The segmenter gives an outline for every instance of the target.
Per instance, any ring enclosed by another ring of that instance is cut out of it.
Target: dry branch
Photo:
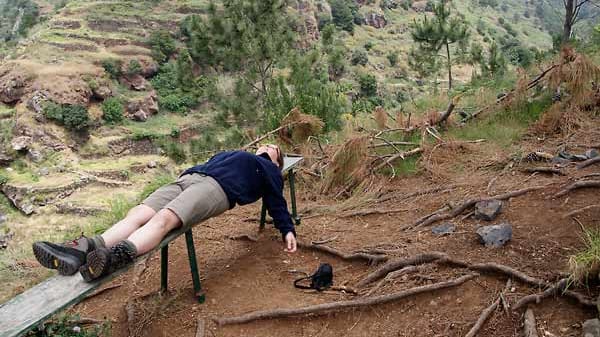
[[[528,307],[524,315],[524,337],[538,337],[537,328],[537,327],[534,314],[532,309]]]
[[[421,254],[408,258],[397,259],[390,261],[376,270],[372,273],[368,275],[356,285],[359,288],[363,287],[371,283],[384,277],[389,273],[396,270],[412,265],[418,265],[432,262],[441,259],[449,258],[446,254],[439,252],[431,252],[427,253]]]
[[[600,208],[600,204],[594,204],[596,205],[591,205],[575,210],[568,213],[564,215],[564,218],[568,218],[585,212],[596,208]]]
[[[275,129],[270,131],[263,135],[257,138],[253,141],[245,145],[240,149],[242,150],[246,150],[252,146],[258,143],[283,129],[294,125],[300,123],[298,122],[292,122],[294,123],[289,123],[281,126]]]
[[[197,327],[195,336],[198,337],[204,337],[205,335],[205,328],[206,326],[205,321],[203,318],[199,318],[197,321]]]
[[[593,158],[592,158],[582,162],[581,163],[577,165],[577,169],[582,169],[591,165],[595,164],[600,163],[600,156],[597,157]]]
[[[401,141],[391,142],[392,141],[388,142],[380,143],[370,145],[367,147],[371,149],[376,148],[391,146],[396,146],[401,145],[399,146],[406,145],[418,145],[417,143],[411,142],[405,142]]]
[[[597,302],[581,294],[574,291],[567,290],[569,285],[569,278],[563,278],[547,289],[541,293],[537,294],[528,295],[522,298],[517,302],[513,308],[513,310],[517,310],[533,302],[540,303],[544,299],[554,295],[562,294],[564,296],[570,297],[576,300],[581,304],[588,307],[596,308]]]
[[[309,244],[299,241],[298,240],[297,244],[299,248],[308,249],[332,255],[340,258],[344,260],[349,261],[363,260],[371,264],[375,264],[381,262],[388,261],[389,257],[385,255],[376,255],[364,253],[359,253],[345,254],[333,248],[326,246],[313,244]]]
[[[339,217],[344,218],[348,217],[361,216],[369,215],[374,214],[386,214],[395,213],[406,212],[412,210],[409,208],[396,208],[392,209],[376,209],[362,210],[346,213],[340,214]]]
[[[492,304],[483,310],[475,324],[465,336],[468,337],[472,337],[476,336],[479,331],[483,326],[488,319],[491,314],[495,311],[500,304],[502,300],[503,293],[507,291],[510,287],[510,277],[507,281],[506,286],[504,290]]]
[[[122,286],[123,283],[118,283],[116,284],[110,285],[99,290],[91,294],[85,298],[86,300],[97,296],[109,290],[111,290]]]
[[[390,165],[396,160],[400,158],[404,159],[411,156],[416,155],[422,152],[424,150],[423,149],[419,147],[408,151],[398,153],[388,158],[383,162],[374,167],[373,170],[374,172],[384,167],[385,166]]]
[[[367,292],[366,297],[370,296],[374,293],[384,284],[389,281],[405,274],[417,272],[419,267],[415,266],[407,266],[401,269],[390,273],[383,278],[377,285]]]
[[[592,180],[588,181],[579,181],[574,183],[570,185],[566,188],[552,196],[552,198],[556,198],[561,197],[567,194],[571,191],[576,189],[585,188],[596,188],[600,187],[600,180]]]
[[[450,281],[442,282],[413,288],[395,293],[353,300],[333,302],[299,308],[277,309],[251,312],[237,317],[219,318],[213,318],[214,321],[220,325],[236,324],[240,324],[263,319],[272,319],[306,314],[319,315],[332,311],[353,308],[367,307],[398,300],[419,294],[461,285],[467,281],[473,279],[476,275],[466,275]]]

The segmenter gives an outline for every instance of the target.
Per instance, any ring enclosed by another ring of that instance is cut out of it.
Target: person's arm
[[[281,233],[283,238],[287,245],[287,250],[293,253],[296,249],[296,235],[295,228],[288,210],[286,201],[283,195],[283,179],[280,174],[277,176],[267,176],[267,187],[264,192],[263,199],[269,214],[273,219],[274,225]]]

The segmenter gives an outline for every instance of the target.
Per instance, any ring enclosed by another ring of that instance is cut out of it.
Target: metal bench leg
[[[165,246],[161,248],[161,289],[160,293],[162,294],[166,294],[168,290],[168,245],[165,245]]]
[[[193,239],[192,231],[191,229],[185,232],[188,255],[191,271],[193,283],[195,296],[197,297],[199,303],[204,303],[205,299],[205,295],[201,288],[201,284],[199,275],[194,244]]]
[[[264,230],[265,225],[266,221],[266,214],[267,210],[266,205],[263,200],[262,204],[260,220],[260,224],[259,229],[260,231]]]
[[[288,173],[288,178],[290,186],[290,192],[292,208],[292,217],[294,221],[296,226],[300,225],[300,218],[298,217],[297,210],[296,200],[295,187],[295,174],[294,170],[290,170],[289,175]]]

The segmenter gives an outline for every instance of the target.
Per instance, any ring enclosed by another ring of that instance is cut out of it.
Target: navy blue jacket
[[[184,171],[182,175],[193,173],[202,173],[215,179],[220,185],[227,196],[231,210],[236,204],[243,205],[255,202],[262,197],[269,213],[273,219],[275,227],[285,236],[289,232],[295,233],[294,226],[287,208],[286,201],[283,196],[283,178],[280,170],[270,159],[268,154],[257,155],[243,151],[221,152],[209,159],[206,163],[192,167]]]

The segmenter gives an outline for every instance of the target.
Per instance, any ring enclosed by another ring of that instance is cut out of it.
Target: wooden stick
[[[597,157],[593,158],[592,158],[582,162],[581,163],[577,165],[577,169],[582,169],[591,165],[595,164],[600,163],[600,156]]]
[[[572,184],[567,187],[561,191],[552,196],[552,198],[556,198],[561,197],[567,194],[571,191],[576,189],[585,188],[596,188],[600,187],[600,180],[592,180],[588,181],[579,181]]]
[[[358,216],[362,216],[374,214],[387,214],[405,212],[412,210],[411,208],[396,208],[392,209],[380,209],[360,210],[348,213],[342,213],[337,217],[344,218]]]
[[[91,294],[85,298],[86,300],[92,298],[101,294],[109,290],[111,290],[122,286],[123,283],[119,283],[111,285],[110,285],[99,290]]]
[[[502,299],[502,294],[507,291],[510,286],[510,279],[508,279],[505,289],[492,304],[483,310],[475,324],[465,336],[466,337],[472,337],[476,336],[479,331],[483,326],[490,316],[498,307]]]
[[[333,248],[327,246],[321,245],[309,244],[299,241],[298,240],[297,244],[299,248],[308,249],[332,255],[348,261],[363,260],[371,264],[388,261],[389,257],[386,255],[376,255],[364,253],[356,253],[346,254],[339,251]]]
[[[298,308],[292,308],[257,311],[251,312],[237,317],[213,318],[218,325],[240,324],[263,319],[272,319],[305,314],[320,315],[330,311],[373,306],[398,300],[419,294],[447,288],[459,286],[477,276],[474,273],[470,275],[466,275],[450,281],[442,282],[413,288],[390,294],[352,300],[333,302],[321,304]]]
[[[374,167],[372,171],[376,171],[391,163],[399,158],[406,159],[404,158],[408,157],[421,153],[423,150],[419,147],[408,151],[398,153],[388,158],[388,159]]]
[[[564,215],[564,218],[567,218],[572,217],[581,213],[583,213],[589,210],[595,209],[596,208],[600,208],[600,204],[594,204],[596,205],[591,205],[575,210],[568,213]]]
[[[400,276],[405,274],[417,272],[419,267],[415,266],[407,266],[399,270],[392,272],[391,272],[382,279],[377,285],[367,292],[366,297],[370,296],[378,290],[381,286],[387,282]]]
[[[388,142],[373,144],[368,146],[370,149],[383,147],[399,145],[418,145],[417,143],[411,142],[406,142],[398,141],[396,142]]]
[[[524,315],[524,337],[538,337],[537,328],[535,317],[535,316],[532,309],[528,307]]]
[[[440,259],[444,259],[449,257],[444,253],[438,252],[431,252],[417,255],[412,257],[406,258],[397,259],[390,261],[373,272],[366,277],[357,284],[356,287],[361,288],[367,285],[384,277],[389,273],[396,270],[412,265],[418,265],[432,262]]]

